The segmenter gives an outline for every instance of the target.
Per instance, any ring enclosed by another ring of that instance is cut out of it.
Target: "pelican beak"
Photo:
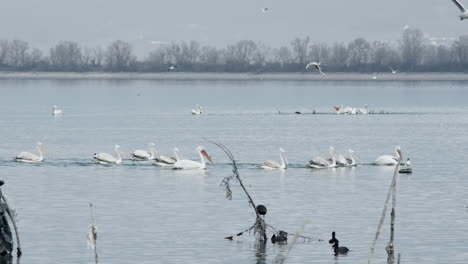
[[[201,153],[209,162],[213,164],[213,162],[210,157],[205,150],[202,150]]]
[[[38,147],[44,154],[48,154],[47,153],[45,150],[42,146],[38,146]]]
[[[339,111],[340,109],[340,107],[333,106],[336,111]]]

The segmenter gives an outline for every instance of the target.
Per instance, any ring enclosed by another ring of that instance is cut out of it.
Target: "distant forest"
[[[29,43],[21,40],[0,40],[0,71],[85,72],[162,72],[166,71],[201,72],[304,72],[307,64],[312,61],[321,62],[322,69],[326,72],[388,72],[391,68],[404,72],[468,72],[468,35],[458,37],[451,45],[437,45],[425,39],[424,35],[419,29],[406,29],[396,44],[380,41],[371,42],[363,38],[357,38],[348,43],[338,42],[331,44],[317,42],[309,37],[296,38],[291,41],[289,46],[273,48],[251,40],[242,40],[222,48],[200,45],[197,41],[183,42],[173,42],[160,45],[143,59],[138,60],[131,45],[125,41],[117,40],[105,47],[84,47],[74,41],[60,41],[46,53],[36,48],[30,47]]]

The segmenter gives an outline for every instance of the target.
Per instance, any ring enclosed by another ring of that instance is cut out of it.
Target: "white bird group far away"
[[[333,107],[336,111],[337,114],[353,114],[351,115],[360,114],[369,114],[369,111],[367,105],[366,105],[362,108],[352,107],[348,107],[350,106],[345,107],[342,105],[338,106],[333,106]]]

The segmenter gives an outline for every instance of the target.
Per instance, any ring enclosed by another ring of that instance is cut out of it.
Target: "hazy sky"
[[[72,40],[88,46],[105,45],[114,40],[121,39],[132,43],[140,54],[157,46],[150,41],[196,40],[202,43],[221,47],[242,39],[251,39],[275,47],[288,44],[296,36],[311,36],[313,42],[349,41],[357,37],[364,37],[370,40],[395,40],[399,38],[404,25],[421,29],[424,33],[438,37],[450,37],[468,33],[468,21],[460,21],[457,16],[460,12],[451,0],[264,0],[168,0],[164,1],[152,0],[17,0],[2,2],[0,21],[0,39],[20,39],[28,41],[32,46],[46,49],[61,40]],[[263,7],[269,7],[269,13],[260,12]],[[468,8],[468,0],[462,0]]]

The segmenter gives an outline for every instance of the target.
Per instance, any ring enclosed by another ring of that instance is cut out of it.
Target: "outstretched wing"
[[[457,7],[462,11],[460,12],[465,12],[467,11],[461,3],[457,0],[452,0],[452,1],[456,6],[457,4]]]

